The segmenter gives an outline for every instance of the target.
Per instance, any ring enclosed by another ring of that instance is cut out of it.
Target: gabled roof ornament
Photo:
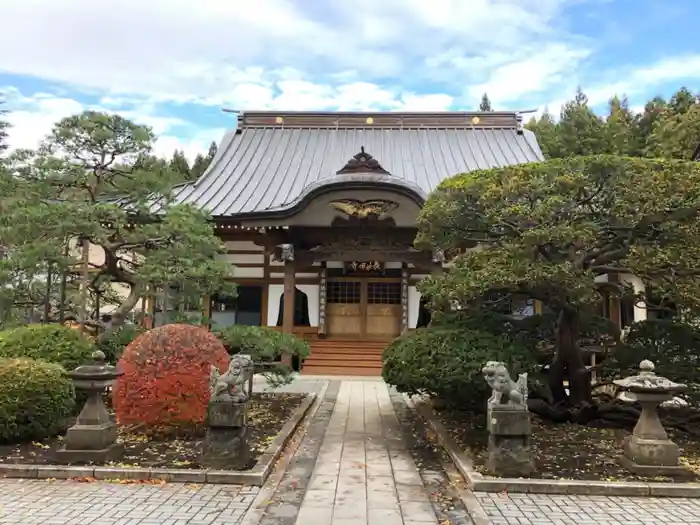
[[[342,169],[338,170],[335,174],[364,173],[368,172],[385,174],[389,175],[390,173],[383,168],[373,156],[365,152],[364,146],[361,146],[360,152],[352,157]]]

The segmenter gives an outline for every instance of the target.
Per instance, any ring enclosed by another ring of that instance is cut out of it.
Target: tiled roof
[[[192,204],[218,217],[288,212],[313,191],[333,184],[373,182],[393,185],[408,190],[423,200],[444,179],[457,173],[542,160],[542,154],[534,136],[529,130],[523,130],[517,113],[285,113],[251,112],[240,115],[238,128],[226,133],[208,170],[197,181],[178,188],[176,196],[178,202]]]

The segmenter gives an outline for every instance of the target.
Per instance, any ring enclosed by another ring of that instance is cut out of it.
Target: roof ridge
[[[251,128],[298,128],[321,129],[326,128],[345,129],[354,128],[383,129],[434,129],[457,128],[491,128],[522,129],[522,115],[514,111],[489,112],[471,111],[447,112],[335,112],[253,111],[238,113],[238,129]]]

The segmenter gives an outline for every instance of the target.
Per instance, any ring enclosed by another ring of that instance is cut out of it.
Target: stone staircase
[[[382,367],[382,353],[390,341],[368,341],[325,339],[311,342],[310,354],[304,362],[301,373],[303,375],[328,375],[351,376],[380,376]]]

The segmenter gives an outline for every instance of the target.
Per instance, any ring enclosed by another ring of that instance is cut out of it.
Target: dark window
[[[212,326],[220,328],[236,324],[255,326],[259,326],[262,321],[262,309],[263,287],[255,285],[239,285],[236,289],[236,298],[214,296],[212,300],[211,310]]]

